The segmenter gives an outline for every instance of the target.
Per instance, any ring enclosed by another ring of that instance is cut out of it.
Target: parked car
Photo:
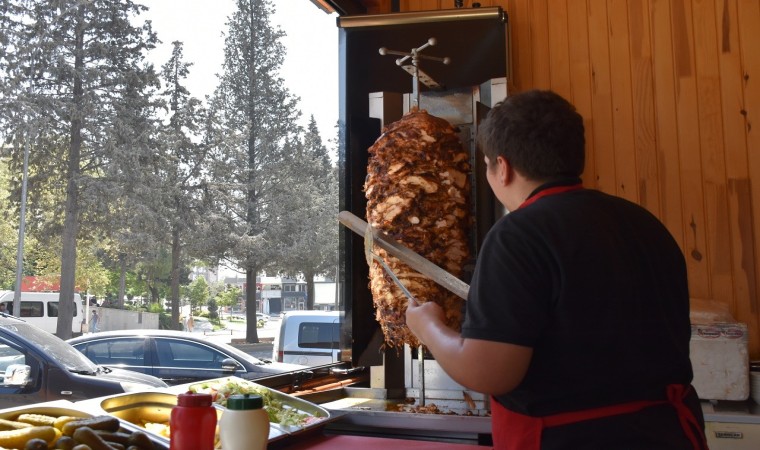
[[[282,373],[306,369],[306,366],[265,362],[226,344],[207,341],[202,334],[187,333],[167,330],[119,330],[90,334],[71,339],[69,343],[95,363],[110,367],[132,370],[156,376],[170,385],[175,385],[234,375],[246,379],[254,379]]]
[[[4,314],[0,314],[0,381],[0,408],[5,408],[62,399],[76,401],[102,396],[167,387],[163,381],[151,376],[118,369],[99,366],[86,358],[69,344],[54,335],[23,320]]]
[[[282,363],[292,363],[313,366],[327,364],[340,361],[340,311],[307,311],[299,310],[283,313],[282,320],[279,331],[275,336],[273,346],[273,360]]]
[[[256,315],[257,321],[261,321],[268,322],[270,318],[270,316],[266,314],[262,313],[256,313]]]

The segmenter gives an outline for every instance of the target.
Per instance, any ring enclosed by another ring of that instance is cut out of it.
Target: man
[[[445,326],[441,308],[433,302],[408,305],[406,323],[452,378],[467,388],[493,395],[491,405],[495,448],[512,450],[551,449],[706,449],[701,408],[691,383],[689,301],[684,255],[664,226],[651,213],[629,201],[582,187],[580,177],[584,167],[585,147],[583,119],[571,104],[551,91],[530,91],[509,97],[491,111],[478,130],[479,145],[485,156],[487,180],[496,197],[510,212],[494,225],[483,243],[471,284],[461,335]]]
[[[94,333],[100,331],[98,324],[99,320],[99,315],[96,310],[93,309],[90,322],[90,332]]]

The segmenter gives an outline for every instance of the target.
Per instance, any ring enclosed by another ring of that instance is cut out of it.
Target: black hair
[[[532,90],[509,96],[493,108],[478,128],[478,145],[492,164],[500,155],[507,160],[516,170],[529,179],[539,181],[548,181],[570,177],[580,177],[585,163],[585,143],[583,119],[572,104],[554,92],[546,90]]]

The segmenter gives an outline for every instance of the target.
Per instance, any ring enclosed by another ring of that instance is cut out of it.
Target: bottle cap
[[[234,410],[244,410],[259,409],[263,408],[263,401],[262,397],[258,395],[248,394],[239,394],[228,397],[227,402],[227,409]]]
[[[204,407],[211,406],[212,400],[211,394],[199,393],[194,393],[189,391],[186,393],[182,393],[178,395],[177,404],[178,406],[191,407]]]

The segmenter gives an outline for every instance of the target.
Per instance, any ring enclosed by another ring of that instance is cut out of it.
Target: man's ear
[[[497,171],[498,179],[501,185],[505,186],[511,182],[514,175],[513,170],[507,159],[501,156],[497,156]]]

